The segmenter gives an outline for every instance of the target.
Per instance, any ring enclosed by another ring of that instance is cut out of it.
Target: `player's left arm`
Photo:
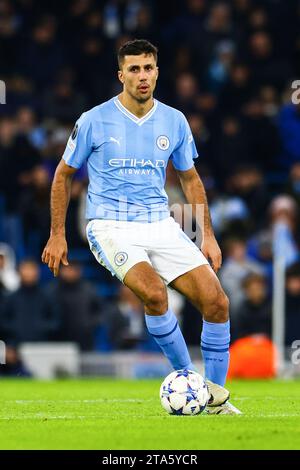
[[[215,273],[220,269],[222,262],[222,256],[221,251],[215,237],[212,225],[205,189],[201,179],[194,166],[190,169],[185,171],[176,170],[184,193],[188,203],[192,206],[193,215],[198,223],[196,216],[197,212],[197,205],[202,205],[204,211],[203,226],[201,227],[203,235],[201,249],[205,257],[210,260]]]

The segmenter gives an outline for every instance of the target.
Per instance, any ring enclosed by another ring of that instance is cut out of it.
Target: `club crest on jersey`
[[[114,261],[117,266],[121,266],[126,262],[128,258],[128,254],[125,252],[120,252],[116,254],[114,258]]]
[[[156,143],[159,149],[163,150],[167,150],[169,148],[170,144],[169,138],[166,136],[162,135],[158,137]]]

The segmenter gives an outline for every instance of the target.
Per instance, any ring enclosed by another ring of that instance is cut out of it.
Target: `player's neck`
[[[141,103],[131,97],[129,94],[122,92],[118,97],[118,98],[121,103],[128,111],[136,116],[136,117],[141,118],[147,114],[151,109],[154,105],[154,101],[153,97],[149,98],[146,102]]]

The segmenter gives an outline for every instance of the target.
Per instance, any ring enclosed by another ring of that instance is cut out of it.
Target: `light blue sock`
[[[228,369],[229,363],[230,326],[230,321],[223,323],[210,323],[203,320],[203,327],[201,337],[201,346],[205,367],[205,377],[215,383],[224,386]]]
[[[179,326],[176,317],[172,311],[169,308],[165,314],[158,316],[153,316],[145,314],[146,323],[148,330],[162,350],[164,354],[169,360],[175,370],[186,369],[195,370],[190,357],[186,344]]]

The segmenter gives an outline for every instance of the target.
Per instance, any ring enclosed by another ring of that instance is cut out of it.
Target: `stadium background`
[[[300,77],[300,2],[295,0],[241,0],[223,1],[193,0],[165,2],[136,0],[72,1],[0,0],[0,79],[6,83],[6,103],[0,106],[0,336],[7,344],[7,364],[0,369],[2,375],[26,375],[28,371],[18,356],[18,349],[23,343],[58,342],[75,342],[83,354],[92,351],[108,356],[119,350],[155,354],[157,349],[145,331],[142,306],[133,295],[93,260],[84,237],[84,205],[86,185],[86,173],[84,168],[75,175],[67,221],[70,267],[63,267],[58,280],[53,280],[50,271],[40,263],[41,252],[48,238],[50,217],[49,206],[50,187],[54,172],[75,122],[82,112],[118,93],[116,52],[122,43],[132,38],[147,38],[159,47],[160,76],[155,97],[185,112],[192,129],[199,153],[196,165],[206,187],[215,232],[223,250],[224,259],[220,277],[231,302],[232,334],[234,340],[255,335],[256,341],[271,337],[272,288],[273,268],[272,248],[274,227],[279,223],[286,252],[286,320],[285,345],[289,348],[294,340],[299,339],[300,323],[299,207],[300,195],[300,106],[292,103],[292,82]],[[170,292],[170,298],[180,320],[187,343],[199,353],[201,321],[198,313],[183,299]],[[170,203],[185,203],[174,170],[169,167],[167,185]],[[136,374],[159,373],[161,369],[142,367]]]

